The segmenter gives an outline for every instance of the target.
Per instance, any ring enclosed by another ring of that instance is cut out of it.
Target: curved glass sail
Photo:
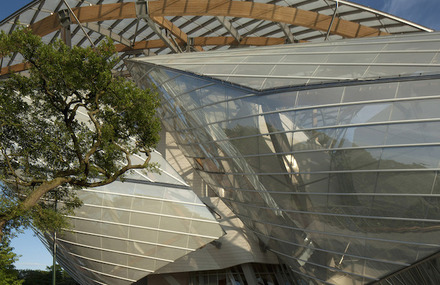
[[[208,53],[137,59],[127,62],[132,75],[141,86],[156,85],[163,98],[161,110],[164,126],[171,133],[193,167],[250,229],[302,279],[325,284],[363,284],[377,280],[440,250],[440,185],[438,177],[440,158],[440,67],[438,63],[440,47],[439,33],[421,35],[367,39],[343,42]],[[282,68],[302,75],[308,82],[298,82],[296,77],[286,78],[274,88],[264,89],[277,70]],[[235,59],[229,78],[214,77],[212,71],[221,70],[230,63],[221,62],[222,58]],[[265,70],[249,63],[251,59],[271,66]],[[195,74],[187,68],[197,64],[203,67]],[[232,76],[245,68],[249,76]],[[303,53],[309,53],[311,57],[304,62]],[[324,81],[319,74],[333,79]]]
[[[78,191],[78,196],[85,203],[75,211],[75,215],[69,217],[72,227],[57,235],[57,260],[69,274],[82,284],[131,284],[162,267],[222,236],[224,233],[218,222],[206,206],[156,151],[152,155],[152,161],[160,164],[160,173],[145,173],[138,171],[126,176],[124,182],[118,181],[106,186]],[[53,236],[46,235],[46,245],[52,250]]]

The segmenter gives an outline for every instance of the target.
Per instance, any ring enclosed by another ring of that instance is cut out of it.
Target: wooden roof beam
[[[234,37],[193,37],[194,45],[199,46],[225,46],[232,45],[236,41]],[[131,47],[127,47],[119,44],[115,45],[117,52],[126,52],[136,50],[163,48],[167,46],[160,40],[149,40],[147,41],[140,41],[136,43]],[[285,38],[276,38],[254,37],[250,37],[246,38],[242,38],[239,44],[245,45],[254,46],[258,46],[277,45],[285,43]],[[177,39],[178,44],[184,44],[182,40]]]
[[[149,16],[223,16],[249,18],[264,20],[283,23],[305,27],[326,32],[328,29],[332,20],[332,16],[325,15],[292,7],[280,6],[272,4],[268,4],[244,1],[216,0],[181,0],[169,1],[162,0],[158,1],[153,1],[149,2]],[[349,38],[373,36],[386,35],[386,33],[374,28],[369,27],[335,17],[331,30],[331,34],[335,34]]]
[[[301,26],[326,32],[330,24],[332,17],[315,12],[303,10],[297,8],[252,2],[235,1],[227,0],[181,0],[169,1],[161,0],[148,2],[148,14],[151,18],[171,16],[210,16],[239,17],[256,19],[289,24],[297,26]],[[136,18],[135,2],[126,2],[122,3],[106,4],[80,7],[72,9],[75,14],[81,23],[93,22],[131,18]],[[388,33],[383,32],[378,29],[365,26],[360,24],[335,17],[330,34],[336,34],[348,38],[372,36],[387,35]],[[59,29],[60,25],[58,15],[54,14],[43,19],[31,25],[32,30],[38,35],[43,36]]]

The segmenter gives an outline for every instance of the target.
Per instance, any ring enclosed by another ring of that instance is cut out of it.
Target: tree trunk
[[[67,183],[71,181],[71,178],[59,177],[50,181],[44,182],[30,193],[23,202],[19,206],[22,210],[27,211],[31,209],[36,205],[43,196],[43,195],[59,186]],[[8,221],[18,217],[18,214],[10,216],[6,215],[3,213],[0,218],[0,238],[3,237],[4,231],[4,227]]]

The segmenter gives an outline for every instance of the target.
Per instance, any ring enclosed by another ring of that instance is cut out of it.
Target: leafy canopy
[[[14,263],[18,259],[17,256],[13,251],[13,247],[10,247],[10,240],[6,238],[2,238],[0,245],[0,285],[20,285],[24,282],[19,279],[18,272],[15,268]]]
[[[52,207],[49,202],[56,198],[66,202],[64,210],[68,210],[79,205],[72,190],[78,187],[94,187],[109,184],[131,169],[154,168],[149,162],[150,149],[158,142],[160,124],[155,112],[160,100],[155,92],[138,89],[134,83],[123,78],[116,78],[112,73],[112,69],[118,61],[112,42],[108,41],[96,48],[68,47],[62,41],[46,44],[28,29],[22,28],[8,34],[0,33],[0,56],[9,56],[18,53],[30,67],[26,74],[10,74],[8,79],[0,81],[0,181],[0,187],[4,188],[3,197],[0,201],[0,226],[17,222],[22,224],[32,218],[42,228],[60,227],[62,223],[59,218],[51,212]],[[132,155],[143,153],[147,156],[145,163],[132,163]],[[24,222],[19,220],[25,216]]]

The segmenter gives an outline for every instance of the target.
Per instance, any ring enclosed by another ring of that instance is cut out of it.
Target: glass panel
[[[337,88],[333,88],[319,89],[304,91],[300,91],[299,94],[297,107],[308,106],[313,106],[331,104],[340,103],[341,99],[344,89],[342,86]]]
[[[331,156],[332,164],[332,170],[373,170],[378,169],[379,161],[381,157],[382,151],[381,149],[356,149],[352,150],[346,150],[334,151]]]
[[[379,174],[377,181],[376,192],[379,193],[398,193],[421,194],[430,194],[433,186],[435,174],[434,172],[413,172],[389,173],[385,172]]]
[[[406,53],[385,53],[379,54],[375,62],[378,63],[395,63],[399,64],[404,63],[410,63],[423,64],[423,63],[427,64],[431,63],[432,57],[433,59],[433,53],[414,53],[408,52]],[[403,66],[402,65],[401,70],[404,71],[407,67]],[[423,69],[423,66],[418,68]]]
[[[440,147],[415,147],[411,148],[385,148],[383,151],[382,158],[380,164],[380,169],[415,169],[432,168],[436,168],[439,166],[440,156],[439,158],[440,151]]]
[[[389,121],[390,114],[392,105],[391,103],[385,103],[381,104],[375,104],[361,105],[345,106],[341,107],[338,120],[340,124],[344,125],[349,124],[359,124],[371,122],[384,122]]]
[[[431,143],[435,143],[440,141],[440,124],[436,122],[428,122],[426,123],[398,124],[389,125],[387,134],[386,143],[387,145],[400,144],[408,144]]]
[[[394,98],[396,94],[397,87],[397,83],[389,83],[387,84],[364,85],[358,86],[352,86],[346,87],[345,92],[343,98],[343,102],[357,102],[373,100],[380,100]]]
[[[439,118],[438,106],[440,106],[440,99],[435,99],[431,100],[421,100],[406,102],[397,102],[393,103],[393,108],[392,113],[391,120],[407,120],[424,119]]]

